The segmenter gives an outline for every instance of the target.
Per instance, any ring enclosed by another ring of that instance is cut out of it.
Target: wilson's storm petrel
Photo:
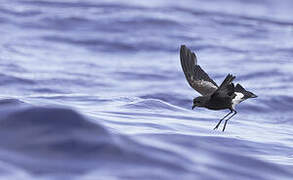
[[[237,112],[234,107],[241,102],[249,98],[253,98],[258,97],[251,92],[247,91],[238,83],[235,87],[232,82],[235,78],[235,76],[228,74],[220,86],[217,85],[208,75],[197,63],[197,59],[195,54],[183,44],[180,49],[180,55],[181,65],[186,78],[190,86],[202,95],[198,97],[194,98],[193,103],[192,110],[196,107],[204,107],[209,109],[216,110],[228,109],[231,111],[221,119],[215,127],[214,130],[218,128],[222,121],[226,118],[222,131],[224,131],[226,127],[227,121],[233,117]],[[228,117],[231,113],[232,115]]]

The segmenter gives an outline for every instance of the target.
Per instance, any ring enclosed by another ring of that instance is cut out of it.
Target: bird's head
[[[196,107],[204,107],[205,106],[207,101],[208,101],[207,97],[201,96],[197,97],[193,99],[193,104],[192,109],[194,109]]]

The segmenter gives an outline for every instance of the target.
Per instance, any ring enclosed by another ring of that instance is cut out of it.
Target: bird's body
[[[214,129],[217,129],[221,122],[232,113],[234,113],[230,117],[226,119],[224,124],[223,131],[225,130],[226,125],[227,121],[233,117],[237,113],[235,109],[237,104],[249,98],[253,98],[258,97],[252,93],[246,90],[238,83],[235,87],[232,82],[236,77],[230,74],[229,73],[219,87],[202,69],[197,63],[197,59],[195,54],[188,49],[185,45],[182,45],[180,51],[180,56],[182,68],[186,78],[191,87],[200,93],[202,96],[194,98],[193,103],[192,109],[195,107],[204,107],[212,110],[216,110],[229,109],[230,111],[225,117],[221,119]]]

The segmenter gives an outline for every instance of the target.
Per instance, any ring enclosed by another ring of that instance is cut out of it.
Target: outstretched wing
[[[207,95],[211,94],[217,90],[218,89],[218,85],[209,77],[207,73],[206,74],[198,64],[197,66],[197,59],[195,54],[188,49],[185,45],[181,45],[180,51],[180,55],[181,65],[186,78],[191,87],[201,94],[203,95]]]
[[[213,93],[211,97],[218,97],[220,96],[225,97],[229,96],[233,98],[236,96],[235,92],[235,88],[233,83],[232,83],[233,81],[236,77],[230,74],[229,73],[221,84],[219,88]]]

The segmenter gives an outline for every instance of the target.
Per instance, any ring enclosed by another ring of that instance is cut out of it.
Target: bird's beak
[[[259,96],[256,96],[258,95],[252,94],[251,98],[255,98]]]
[[[193,105],[192,108],[192,110],[197,106],[195,105]]]

